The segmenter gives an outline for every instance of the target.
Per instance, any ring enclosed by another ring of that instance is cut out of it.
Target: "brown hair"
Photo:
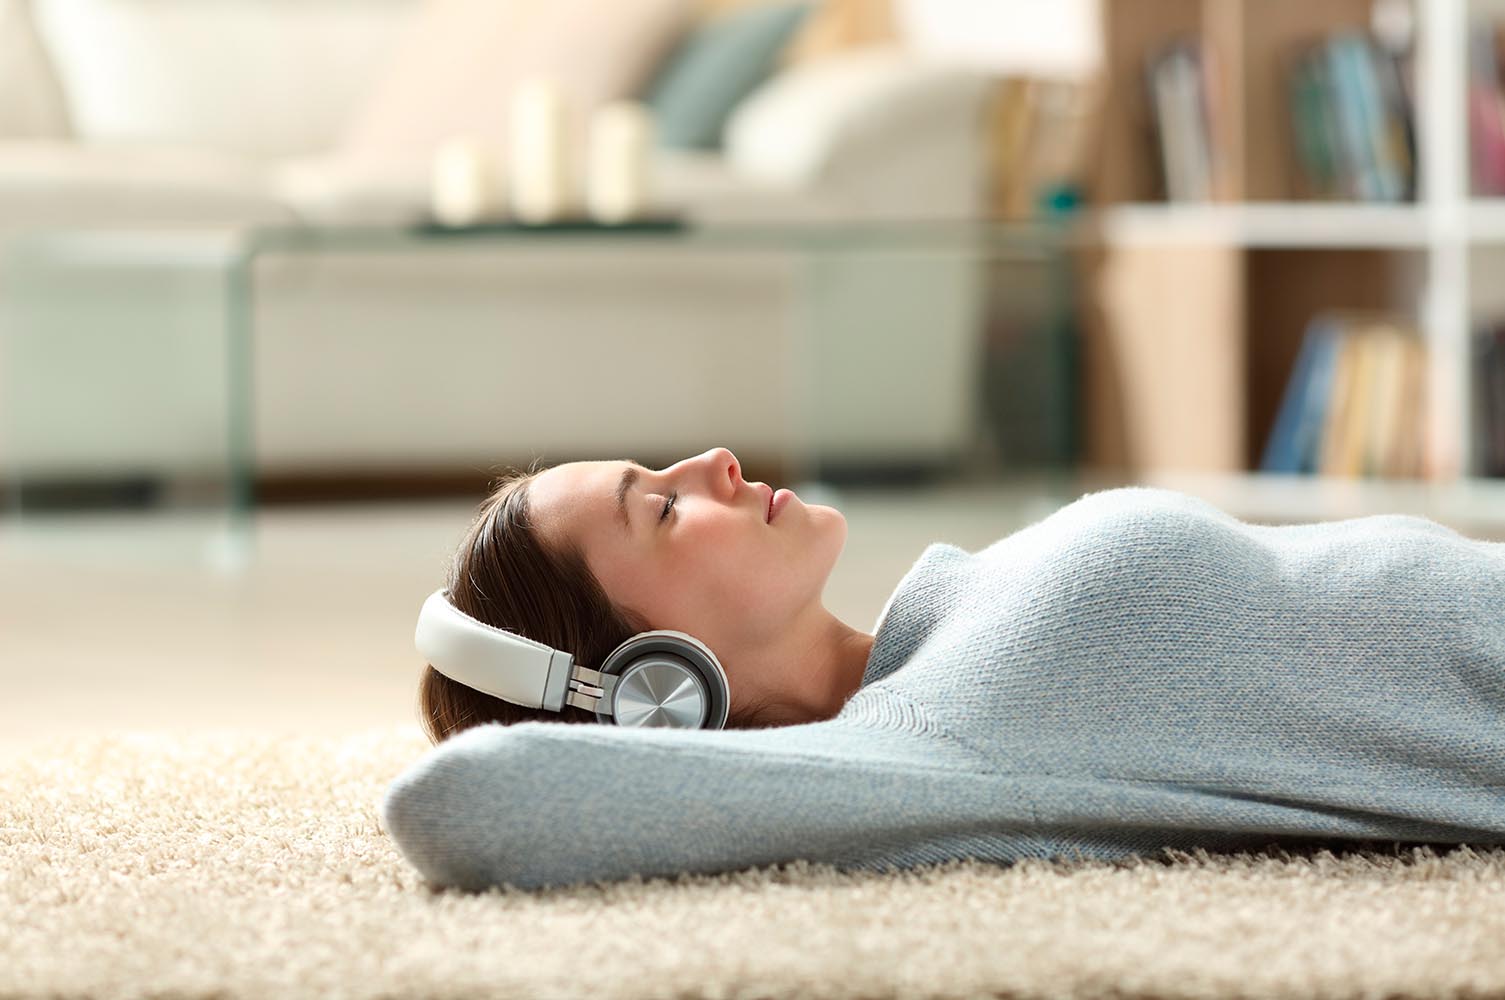
[[[597,667],[610,652],[633,635],[652,628],[641,616],[612,602],[574,542],[555,553],[545,546],[531,518],[529,486],[540,470],[510,471],[497,480],[458,546],[445,581],[452,603],[460,610],[485,623],[571,653],[576,662]],[[419,716],[430,742],[435,745],[473,726],[495,722],[509,725],[525,721],[596,723],[595,713],[567,704],[558,712],[517,705],[461,684],[426,664],[418,688]],[[730,714],[725,728],[752,728],[782,719],[781,707],[766,701]]]

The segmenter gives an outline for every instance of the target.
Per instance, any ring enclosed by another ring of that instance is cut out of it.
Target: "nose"
[[[734,453],[724,447],[709,449],[704,455],[712,472],[712,484],[716,485],[729,481],[734,494],[742,483],[740,465]]]
[[[730,498],[735,497],[743,485],[739,461],[728,448],[718,447],[678,462],[672,469],[699,470],[713,495],[724,495]]]

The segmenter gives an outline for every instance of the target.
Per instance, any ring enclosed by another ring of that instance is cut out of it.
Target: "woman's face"
[[[731,676],[738,662],[759,666],[764,683],[778,684],[759,661],[819,617],[824,585],[846,541],[846,519],[837,509],[789,497],[771,522],[765,521],[770,491],[742,480],[738,459],[726,448],[714,448],[656,472],[626,460],[567,463],[538,472],[530,486],[530,506],[546,546],[577,542],[611,600],[643,615],[653,628],[681,630],[707,643],[727,670],[734,689],[747,694],[764,684]],[[676,497],[666,517],[660,518],[671,495]]]

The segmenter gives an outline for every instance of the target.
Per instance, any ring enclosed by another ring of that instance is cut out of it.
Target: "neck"
[[[781,659],[793,669],[783,678],[782,690],[789,693],[781,701],[788,702],[790,694],[798,698],[798,704],[785,706],[803,721],[821,721],[833,717],[859,688],[875,637],[848,625],[820,606],[803,634],[799,651]]]
[[[832,702],[838,711],[847,700],[860,689],[862,679],[876,636],[850,627],[833,616],[832,620],[836,628],[837,636],[834,642],[836,652],[832,672]]]

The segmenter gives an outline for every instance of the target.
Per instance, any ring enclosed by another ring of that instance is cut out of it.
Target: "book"
[[[1288,97],[1295,138],[1293,149],[1297,166],[1295,187],[1309,196],[1320,198],[1336,198],[1344,196],[1343,181],[1338,149],[1334,145],[1335,126],[1332,120],[1328,92],[1327,66],[1320,46],[1309,46],[1295,56],[1289,74]]]
[[[1488,22],[1479,22],[1471,26],[1469,36],[1468,77],[1466,88],[1472,190],[1475,195],[1494,195],[1505,193],[1505,97],[1502,93],[1497,54],[1497,28]]]
[[[1206,101],[1200,43],[1181,38],[1170,42],[1148,60],[1146,71],[1150,106],[1155,127],[1166,199],[1175,202],[1204,202],[1211,199],[1213,191],[1211,137]]]
[[[1353,357],[1348,399],[1335,464],[1339,475],[1354,477],[1362,474],[1371,411],[1376,406],[1374,371],[1376,360],[1377,337],[1373,326],[1359,326],[1351,334]]]
[[[1380,324],[1373,328],[1371,395],[1368,424],[1366,428],[1361,473],[1368,476],[1385,476],[1399,474],[1389,460],[1402,415],[1399,407],[1403,370],[1406,332],[1391,324]]]
[[[1332,350],[1339,332],[1337,327],[1327,316],[1318,316],[1307,327],[1259,466],[1263,472],[1294,473],[1312,471],[1304,466],[1304,461],[1311,449],[1310,442],[1316,427],[1320,425],[1320,416],[1331,375]]]
[[[1348,38],[1341,37],[1328,41],[1326,48],[1329,63],[1340,142],[1347,175],[1352,179],[1352,192],[1359,199],[1370,200],[1379,197],[1381,190],[1377,164],[1374,159],[1364,108],[1363,84],[1361,80],[1362,64],[1356,61],[1356,53]]]
[[[1347,429],[1353,391],[1353,377],[1355,369],[1357,340],[1346,327],[1342,332],[1335,361],[1327,408],[1325,413],[1316,461],[1316,471],[1319,475],[1336,477],[1342,474],[1342,460],[1345,450],[1343,436]]]
[[[1381,79],[1383,54],[1368,36],[1356,33],[1340,37],[1336,43],[1347,47],[1358,89],[1359,107],[1363,131],[1366,137],[1369,160],[1373,164],[1375,195],[1377,200],[1393,202],[1401,200],[1406,192],[1406,182],[1393,138],[1395,127]]]
[[[1396,200],[1412,201],[1417,197],[1417,157],[1415,124],[1410,111],[1412,104],[1405,60],[1376,46],[1371,45],[1370,52],[1384,107],[1383,134],[1385,154],[1395,173],[1398,186]]]

